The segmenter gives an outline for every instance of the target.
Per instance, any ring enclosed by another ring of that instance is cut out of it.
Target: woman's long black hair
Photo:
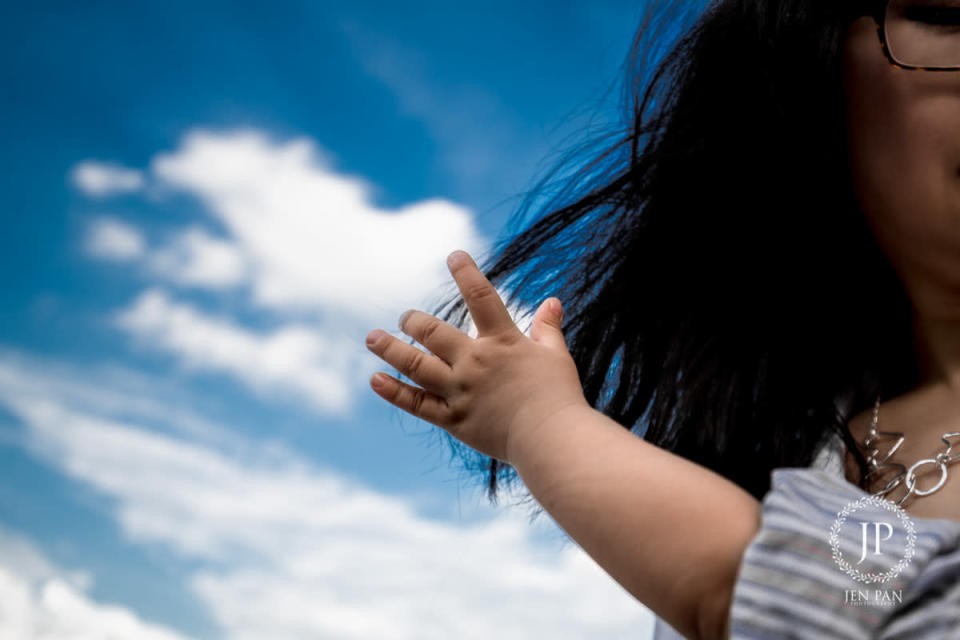
[[[685,3],[651,1],[627,59],[625,90],[626,126],[593,139],[602,148],[565,175],[559,165],[528,193],[512,220],[520,220],[553,188],[528,229],[499,243],[480,268],[513,305],[535,306],[552,294],[564,301],[564,333],[590,404],[650,442],[722,474],[761,500],[770,487],[770,471],[778,467],[811,465],[817,448],[830,433],[840,434],[865,474],[867,466],[850,434],[847,419],[872,403],[879,389],[892,396],[916,383],[908,300],[900,282],[872,236],[852,190],[847,156],[841,60],[843,37],[851,21],[876,3],[833,0],[718,0],[709,3],[652,68],[649,59]],[[496,502],[498,484],[518,479],[514,469],[447,437],[469,471],[483,471],[490,501]],[[462,298],[454,296],[432,313],[462,328],[470,320]]]

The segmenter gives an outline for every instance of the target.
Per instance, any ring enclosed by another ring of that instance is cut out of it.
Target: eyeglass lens
[[[890,54],[898,63],[908,66],[931,67],[960,67],[960,0],[890,0],[887,4],[885,22],[885,36]]]

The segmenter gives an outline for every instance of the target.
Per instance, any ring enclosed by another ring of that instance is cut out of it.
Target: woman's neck
[[[905,286],[912,310],[911,317],[912,341],[918,375],[918,387],[944,385],[957,399],[960,406],[960,278],[955,282],[949,278],[935,277],[915,269],[903,271]]]

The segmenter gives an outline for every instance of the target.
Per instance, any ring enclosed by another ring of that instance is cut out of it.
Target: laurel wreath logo
[[[865,583],[884,583],[898,576],[911,560],[915,551],[916,534],[913,523],[904,509],[892,501],[875,496],[866,496],[847,504],[838,514],[838,518],[831,529],[829,540],[835,562],[853,579]],[[892,568],[888,571],[880,574],[862,572],[854,567],[844,560],[839,549],[839,532],[849,515],[866,506],[876,506],[894,512],[904,525],[907,531],[907,545],[904,557]]]

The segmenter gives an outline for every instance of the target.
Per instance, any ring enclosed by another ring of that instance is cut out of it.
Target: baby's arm
[[[743,552],[760,527],[760,503],[742,488],[710,470],[645,441],[595,409],[574,404],[511,442],[510,460],[531,493],[555,520],[596,562],[636,598],[687,638],[705,640],[723,637],[735,583]]]
[[[557,298],[544,301],[534,314],[529,337],[522,334],[493,286],[466,252],[454,251],[447,262],[476,327],[476,339],[438,318],[412,309],[402,315],[398,326],[428,349],[427,353],[378,330],[367,335],[367,348],[413,380],[417,387],[377,372],[370,384],[384,400],[440,427],[475,450],[513,465],[532,493],[563,529],[626,589],[678,631],[695,640],[718,638],[725,622],[741,557],[760,526],[759,502],[724,477],[644,441],[588,405],[575,366],[562,333],[562,309]]]

